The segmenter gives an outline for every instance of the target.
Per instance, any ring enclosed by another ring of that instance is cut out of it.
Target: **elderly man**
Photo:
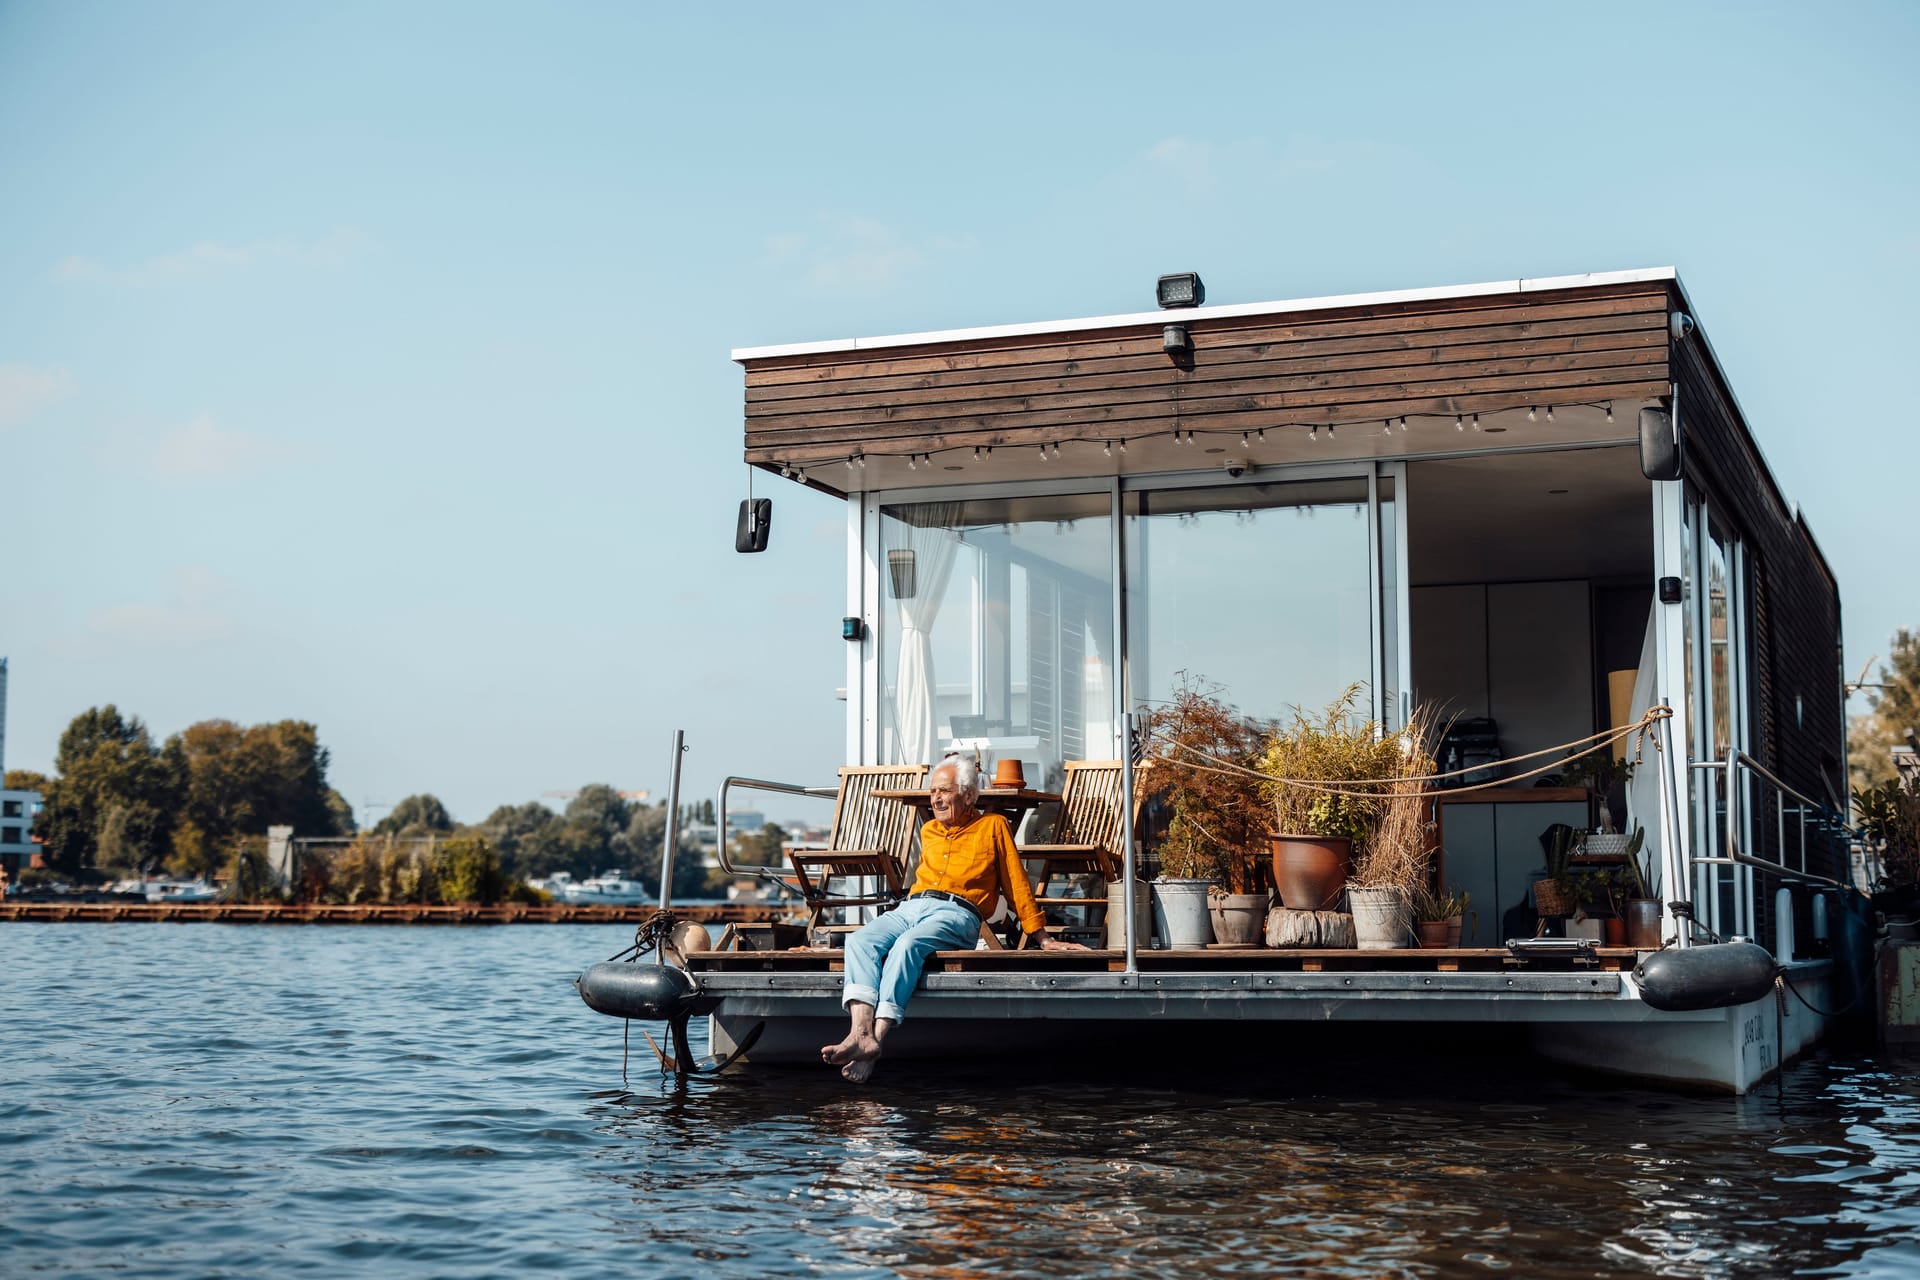
[[[934,769],[931,778],[932,819],[922,828],[919,870],[909,895],[899,906],[867,924],[846,941],[843,1006],[850,1009],[851,1026],[845,1040],[821,1049],[824,1062],[841,1067],[844,1078],[859,1084],[870,1077],[888,1034],[904,1017],[905,1007],[928,959],[936,950],[974,948],[984,919],[1004,891],[1029,938],[1043,949],[1083,949],[1077,944],[1051,938],[1020,862],[1009,824],[1002,815],[978,813],[979,765],[970,757],[954,757]]]

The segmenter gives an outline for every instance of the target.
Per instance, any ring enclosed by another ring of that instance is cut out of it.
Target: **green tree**
[[[177,751],[157,750],[145,725],[136,717],[125,717],[111,704],[80,713],[62,734],[55,760],[58,775],[44,791],[44,809],[35,830],[44,832],[49,858],[56,868],[71,873],[101,864],[103,833],[113,861],[134,866],[151,864],[167,854],[184,788],[184,761]]]
[[[438,846],[435,852],[434,878],[437,883],[440,900],[447,902],[476,902],[486,905],[498,903],[508,887],[499,854],[483,835],[473,834],[457,836]]]
[[[567,869],[557,835],[560,817],[542,803],[528,802],[519,806],[500,805],[479,825],[478,830],[499,852],[503,867],[510,875],[521,878],[550,875],[553,871]]]
[[[5,772],[4,779],[0,781],[0,789],[45,792],[52,780],[45,775],[32,770],[20,769],[10,769]]]
[[[329,754],[318,742],[317,729],[310,723],[291,720],[245,727],[223,718],[196,723],[168,740],[167,749],[185,763],[186,791],[181,821],[174,834],[172,865],[184,872],[209,871],[226,861],[237,839],[263,836],[270,825],[290,824],[297,833],[324,836],[348,834],[333,803],[339,799],[325,781]]]
[[[424,793],[408,796],[394,806],[390,812],[371,828],[371,834],[380,835],[394,834],[411,836],[454,832],[455,824],[442,802],[431,794]]]
[[[1920,733],[1920,634],[1902,627],[1894,634],[1889,660],[1881,665],[1874,681],[1881,688],[1868,690],[1869,711],[1853,718],[1849,740],[1849,781],[1856,791],[1890,784],[1897,779],[1890,749],[1906,742],[1908,733]]]
[[[738,865],[780,867],[785,865],[783,846],[788,837],[784,829],[777,824],[768,822],[757,830],[741,834],[733,843],[732,859]]]

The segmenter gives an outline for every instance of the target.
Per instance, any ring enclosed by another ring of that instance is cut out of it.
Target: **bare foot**
[[[844,1065],[857,1059],[861,1041],[860,1033],[851,1031],[843,1041],[833,1045],[822,1047],[821,1054],[823,1062],[829,1065]]]
[[[849,1058],[845,1060],[841,1074],[851,1082],[862,1083],[870,1076],[883,1050],[878,1039],[871,1035],[859,1037]]]

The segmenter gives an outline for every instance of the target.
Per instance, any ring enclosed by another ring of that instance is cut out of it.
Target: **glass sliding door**
[[[886,763],[934,763],[954,744],[979,751],[984,760],[1021,759],[1032,782],[1057,781],[1062,761],[1112,756],[1114,667],[1111,493],[1034,495],[891,504],[879,507],[878,581],[882,621],[877,758]]]
[[[1166,701],[1183,675],[1219,686],[1242,713],[1261,718],[1281,718],[1294,706],[1317,710],[1355,681],[1367,685],[1374,700],[1381,694],[1376,625],[1389,625],[1395,632],[1393,685],[1397,686],[1399,610],[1389,620],[1379,617],[1390,580],[1397,600],[1398,575],[1380,575],[1373,564],[1383,527],[1380,514],[1371,509],[1369,478],[1365,474],[1334,479],[1292,480],[1127,492],[1124,496],[1129,663],[1132,699],[1136,706]],[[1378,717],[1378,703],[1362,702]]]
[[[1732,750],[1747,748],[1745,716],[1745,593],[1741,588],[1742,548],[1736,535],[1702,497],[1691,494],[1686,513],[1686,580],[1683,594],[1687,658],[1687,713],[1692,760],[1724,762]],[[1724,856],[1727,847],[1728,823],[1750,821],[1749,806],[1727,791],[1724,771],[1691,771],[1694,791],[1694,848],[1704,856]],[[1709,927],[1720,933],[1752,933],[1754,925],[1751,870],[1709,865],[1701,868],[1696,885],[1698,900],[1706,905]],[[1750,847],[1751,830],[1737,831],[1742,847]]]

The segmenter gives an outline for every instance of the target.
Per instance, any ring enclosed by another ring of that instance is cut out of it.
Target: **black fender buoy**
[[[585,1003],[595,1011],[611,1016],[630,1019],[671,1020],[692,1014],[699,984],[683,969],[653,963],[603,962],[590,966],[574,983]]]
[[[1725,1008],[1753,1002],[1773,989],[1777,968],[1774,958],[1764,947],[1744,941],[1664,950],[1643,956],[1632,973],[1643,1001],[1655,1009],[1672,1012]]]

